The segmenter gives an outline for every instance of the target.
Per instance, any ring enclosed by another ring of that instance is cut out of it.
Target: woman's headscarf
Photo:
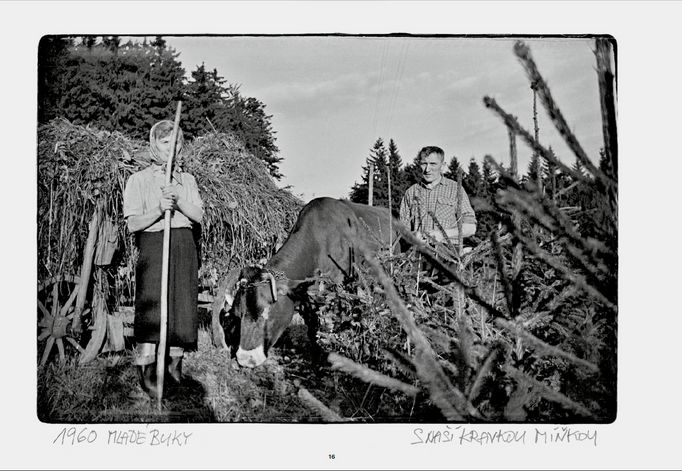
[[[158,141],[163,138],[173,133],[174,122],[167,120],[162,120],[153,125],[150,131],[150,138],[149,136],[151,158],[154,163],[158,164],[162,163],[160,156],[160,151],[158,147]],[[184,145],[184,139],[182,130],[178,126],[178,134],[176,140],[176,147],[175,154],[177,158]]]

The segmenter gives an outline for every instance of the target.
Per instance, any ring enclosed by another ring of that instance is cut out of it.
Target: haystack
[[[119,243],[113,261],[121,265],[129,265],[134,255],[132,241],[122,217],[123,192],[128,176],[149,164],[148,143],[129,139],[120,133],[74,125],[64,120],[54,120],[38,129],[38,265],[39,279],[61,273],[77,273],[81,263],[90,219],[97,204],[101,205],[104,220],[111,220],[117,226]],[[196,177],[205,208],[205,216],[201,231],[202,271],[217,270],[220,274],[230,268],[255,261],[270,254],[279,241],[284,239],[303,203],[287,190],[279,189],[269,175],[265,165],[244,148],[240,141],[230,134],[212,133],[199,138],[187,144],[178,158],[179,165]]]
[[[134,290],[134,269],[136,250],[123,218],[123,193],[128,176],[149,164],[148,143],[129,139],[124,134],[75,125],[60,118],[38,128],[38,193],[37,223],[38,235],[38,281],[80,274],[83,266],[89,264],[86,247],[93,215],[97,212],[97,246],[91,257],[101,270],[96,271],[98,288],[110,311],[131,303]],[[212,133],[187,143],[177,159],[178,165],[195,176],[204,202],[205,214],[203,223],[196,235],[201,242],[200,282],[206,287],[215,288],[220,278],[233,268],[253,263],[272,254],[277,246],[286,236],[303,204],[287,190],[278,188],[270,176],[264,163],[253,156],[238,139],[229,134]]]

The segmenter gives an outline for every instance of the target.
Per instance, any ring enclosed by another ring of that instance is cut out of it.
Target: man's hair
[[[420,161],[425,158],[434,153],[440,157],[443,162],[444,158],[444,151],[440,147],[434,146],[426,146],[421,149],[418,154],[418,160]]]

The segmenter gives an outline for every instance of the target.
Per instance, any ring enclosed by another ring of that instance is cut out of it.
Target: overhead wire
[[[395,114],[398,98],[402,89],[402,80],[406,64],[409,47],[409,41],[405,38],[402,42],[402,46],[396,69],[396,77],[394,82],[393,95],[389,111],[387,132],[390,134],[392,130],[392,126]]]
[[[379,110],[381,102],[387,57],[388,56],[389,40],[384,40],[381,60],[380,65],[379,75],[377,80],[377,84],[376,97],[373,118],[373,136],[377,136],[377,132],[379,117]]]

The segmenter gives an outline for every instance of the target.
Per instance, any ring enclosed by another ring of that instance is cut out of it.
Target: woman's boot
[[[145,365],[138,365],[137,367],[140,384],[143,390],[153,398],[156,398],[158,393],[158,388],[156,382],[156,367],[155,363]]]
[[[168,368],[169,373],[171,378],[175,383],[180,384],[182,377],[182,362],[183,356],[178,356],[176,357],[170,357],[170,360]]]

